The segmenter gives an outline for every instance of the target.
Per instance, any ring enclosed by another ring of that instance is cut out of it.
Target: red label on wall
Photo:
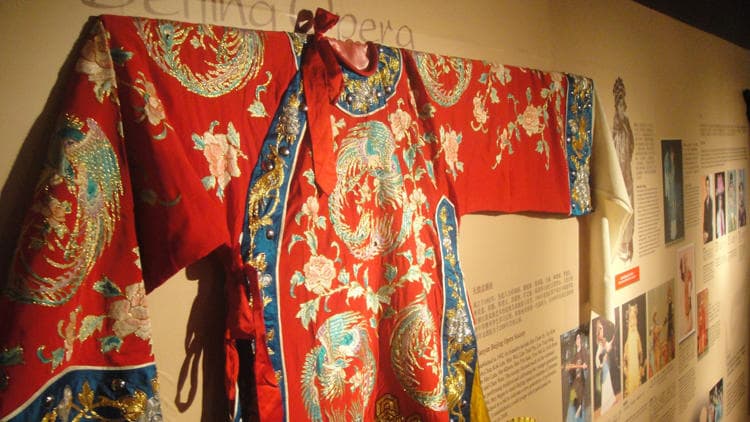
[[[615,276],[615,285],[618,290],[628,285],[636,282],[640,280],[640,267],[638,266],[631,269],[616,275]]]

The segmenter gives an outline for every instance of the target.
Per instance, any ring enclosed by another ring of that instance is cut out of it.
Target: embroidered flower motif
[[[440,139],[446,162],[449,168],[448,171],[452,174],[455,180],[458,171],[463,171],[463,163],[458,160],[458,155],[459,145],[461,141],[462,135],[453,130],[442,127],[440,129]]]
[[[204,136],[206,143],[204,154],[209,164],[209,171],[217,180],[220,187],[224,188],[231,179],[231,177],[236,177],[240,175],[240,170],[237,164],[238,158],[237,153],[237,149],[231,148],[226,139],[226,135],[206,133]]]
[[[550,76],[552,81],[551,87],[552,91],[558,91],[562,89],[562,80],[563,76],[561,73],[557,72],[550,72]]]
[[[156,125],[166,118],[163,104],[156,94],[156,90],[153,84],[149,81],[144,81],[144,92],[145,90],[144,98],[145,102],[144,109],[145,114],[150,124]]]
[[[540,133],[543,128],[543,124],[541,120],[542,114],[543,109],[540,107],[529,105],[524,112],[522,116],[520,116],[520,122],[522,126],[525,130],[528,136]]]
[[[511,77],[510,70],[504,66],[500,64],[496,64],[492,63],[490,70],[493,74],[494,78],[502,85],[504,85],[511,81]]]
[[[402,140],[406,134],[411,124],[411,116],[405,111],[401,109],[397,109],[396,111],[390,114],[388,118],[391,126],[391,130],[393,134],[396,141]]]
[[[126,287],[125,291],[126,299],[119,300],[111,304],[107,315],[115,321],[112,328],[116,336],[122,339],[130,334],[134,334],[145,341],[151,338],[151,328],[146,303],[146,292],[143,283],[136,283]]]
[[[475,130],[482,128],[485,132],[484,126],[488,120],[488,112],[485,106],[484,100],[481,93],[477,93],[473,100],[473,109],[474,119],[478,124]],[[472,127],[474,127],[473,122],[472,123]]]
[[[409,196],[409,201],[413,206],[415,210],[421,205],[425,203],[427,198],[426,197],[423,192],[421,188],[416,188]]]
[[[332,135],[335,139],[340,133],[340,129],[344,128],[346,125],[343,118],[338,120],[335,119],[334,116],[330,116],[330,121],[331,125]]]
[[[165,138],[167,134],[167,129],[174,129],[166,121],[166,113],[162,102],[159,98],[155,87],[153,83],[147,80],[145,76],[142,72],[138,72],[139,76],[131,87],[139,93],[142,97],[144,102],[143,106],[133,106],[137,115],[137,120],[139,123],[146,120],[153,126],[159,126],[162,128],[160,133],[152,136],[154,140],[161,140]]]
[[[240,144],[239,135],[230,121],[227,127],[227,134],[222,134],[214,133],[214,129],[218,124],[217,120],[210,124],[209,130],[204,133],[202,137],[196,134],[192,136],[196,149],[202,150],[209,165],[209,169],[210,175],[202,179],[203,186],[208,190],[217,187],[217,196],[223,200],[224,190],[232,177],[238,177],[242,174],[238,164],[239,157],[246,159],[246,155],[240,150]]]
[[[81,55],[76,64],[76,71],[88,75],[88,80],[94,83],[94,92],[97,99],[100,103],[103,102],[104,97],[108,96],[116,85],[115,75],[112,61],[103,29],[101,29],[94,37],[86,41],[81,51]]]
[[[304,283],[306,288],[310,291],[316,294],[322,294],[329,290],[335,277],[336,273],[333,262],[325,256],[316,255],[311,257],[309,261],[305,264],[303,268],[305,279]]]
[[[313,219],[317,218],[319,210],[319,204],[317,199],[313,196],[309,196],[305,202],[302,207],[302,211],[303,215],[309,216]]]

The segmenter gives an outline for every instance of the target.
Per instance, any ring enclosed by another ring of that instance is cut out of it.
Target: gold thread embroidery
[[[247,82],[256,76],[264,61],[264,43],[262,35],[256,31],[227,28],[223,31],[215,31],[213,25],[203,25],[185,24],[168,21],[156,21],[148,19],[136,19],[134,22],[151,58],[166,72],[176,79],[187,89],[194,93],[207,97],[216,97],[244,87]],[[199,73],[181,60],[183,45],[188,39],[193,49],[206,51],[205,62],[207,69],[204,73]],[[216,61],[208,60],[212,53]]]
[[[105,133],[93,119],[87,119],[88,133],[83,133],[83,124],[77,117],[67,116],[62,131],[63,144],[58,169],[47,169],[33,209],[38,215],[31,223],[22,228],[21,246],[16,252],[14,267],[5,294],[14,300],[48,306],[57,306],[65,303],[72,297],[112,239],[117,223],[120,219],[120,197],[124,194],[118,159]],[[41,253],[50,268],[50,275],[40,274],[42,265],[35,263],[33,267],[27,260],[24,244],[35,253]],[[62,201],[54,196],[66,194],[74,198],[75,202]],[[68,215],[75,213],[75,218],[72,224],[68,220]]]
[[[385,394],[376,401],[375,422],[420,422],[422,419],[416,414],[406,418],[400,413],[400,407],[397,398],[390,394]]]
[[[267,266],[265,258],[265,253],[260,253],[253,255],[255,247],[255,236],[262,227],[272,225],[271,217],[278,207],[280,200],[279,192],[284,180],[284,162],[282,158],[278,156],[276,148],[270,147],[273,154],[273,168],[269,171],[260,176],[253,186],[249,195],[247,208],[248,216],[248,231],[250,246],[250,256],[246,262],[260,272],[264,272]]]
[[[438,354],[439,343],[436,326],[429,308],[423,303],[416,303],[406,307],[399,312],[390,342],[391,352],[391,364],[397,379],[406,392],[421,405],[434,410],[442,410],[446,408],[446,396],[443,381],[442,366]],[[424,368],[431,368],[433,374],[439,382],[430,390],[423,390],[419,388],[421,383],[417,372]]]
[[[475,360],[475,339],[470,326],[470,319],[465,301],[461,296],[457,280],[452,277],[445,277],[450,289],[450,294],[457,305],[453,308],[447,309],[444,318],[448,321],[447,332],[448,343],[445,351],[448,368],[445,380],[447,406],[452,416],[457,417],[462,422],[465,418],[462,410],[466,404],[464,397],[466,390],[466,372],[474,372],[473,364]],[[440,227],[444,253],[444,258],[451,267],[452,274],[459,274],[457,257],[455,253],[455,246],[451,240],[451,232],[455,230],[453,221],[449,222],[447,209],[442,206],[439,212]]]
[[[136,389],[132,395],[122,397],[118,399],[111,399],[105,396],[97,395],[91,388],[88,381],[85,381],[76,396],[78,404],[73,399],[73,392],[69,386],[65,387],[62,399],[55,408],[44,415],[41,422],[54,422],[58,420],[67,420],[74,414],[72,421],[77,422],[83,419],[110,422],[125,420],[131,422],[138,420],[145,414],[154,411],[153,406],[158,406],[158,402],[150,400],[145,392]],[[105,417],[100,413],[105,409],[113,410],[119,413],[121,417],[113,418]]]

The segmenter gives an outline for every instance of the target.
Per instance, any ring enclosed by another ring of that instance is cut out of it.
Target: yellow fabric
[[[470,403],[470,420],[473,422],[489,422],[490,418],[488,412],[481,387],[479,372],[479,367],[477,366],[473,381],[471,402]]]

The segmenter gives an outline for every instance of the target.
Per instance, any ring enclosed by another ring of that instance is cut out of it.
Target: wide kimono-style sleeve
[[[124,145],[117,83],[113,67],[121,56],[110,49],[108,36],[102,21],[97,21],[80,49],[48,159],[37,187],[33,204],[24,221],[11,269],[0,300],[0,310],[4,327],[0,336],[0,420],[67,420],[74,416],[81,418],[105,417],[132,420],[144,417],[148,420],[159,411],[155,368],[150,344],[151,332],[135,227],[130,171]]]
[[[160,415],[146,294],[181,269],[219,248],[238,244],[251,168],[255,165],[260,142],[270,124],[274,110],[297,67],[291,37],[281,34],[128,17],[104,16],[92,22],[92,31],[80,44],[50,154],[22,228],[9,275],[0,296],[0,420],[55,420],[59,419],[158,420]],[[241,264],[231,261],[227,273],[237,272]]]
[[[589,183],[589,159],[591,151],[593,115],[593,83],[589,79],[572,75],[493,64],[482,61],[417,52],[408,52],[407,69],[420,117],[430,124],[436,146],[435,173],[446,176],[450,196],[455,202],[459,215],[478,212],[549,212],[576,215],[585,214],[591,210]]]

